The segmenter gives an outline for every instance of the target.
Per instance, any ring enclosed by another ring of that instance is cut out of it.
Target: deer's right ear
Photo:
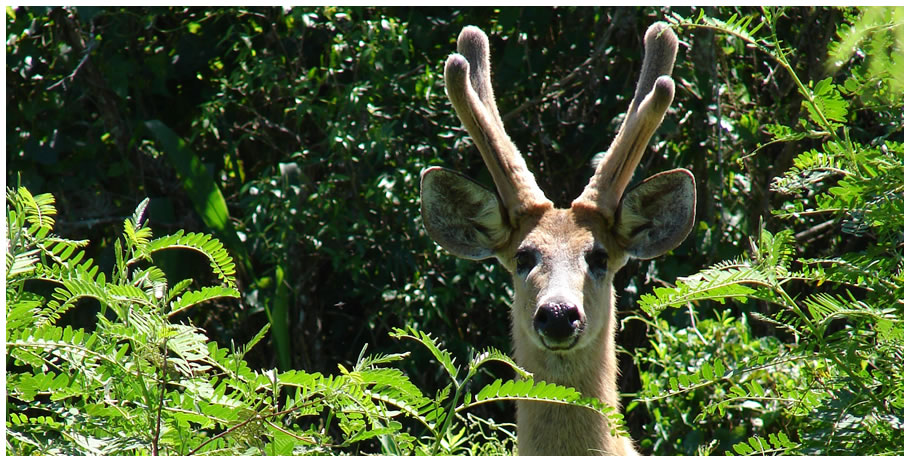
[[[506,244],[510,236],[510,230],[504,209],[497,195],[469,178],[457,172],[439,167],[430,167],[423,171],[421,177],[421,211],[425,229],[434,241],[449,252],[459,257],[476,260],[493,257],[496,249]]]

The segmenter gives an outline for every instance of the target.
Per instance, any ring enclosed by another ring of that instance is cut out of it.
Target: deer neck
[[[610,310],[610,315],[600,331],[591,333],[596,336],[583,347],[567,352],[556,352],[544,350],[533,343],[513,326],[513,336],[515,343],[515,357],[518,364],[534,375],[535,380],[573,387],[584,396],[597,398],[605,403],[617,407],[617,365],[615,349],[615,338],[616,322],[613,304],[613,293],[608,300],[608,307],[602,308]]]
[[[517,401],[517,415],[519,455],[615,455],[636,454],[635,449],[628,438],[610,436],[610,423],[601,415],[591,410],[575,406],[543,403],[531,401]],[[517,364],[534,374],[534,380],[574,387],[583,397],[594,397],[620,411],[617,393],[617,365],[615,349],[615,319],[612,293],[609,302],[610,316],[597,337],[583,348],[562,354],[542,350],[514,331]]]

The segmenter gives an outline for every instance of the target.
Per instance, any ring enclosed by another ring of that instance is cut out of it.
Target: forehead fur
[[[584,208],[573,208],[569,209],[552,209],[537,215],[524,217],[520,221],[520,227],[507,252],[514,253],[520,246],[533,245],[543,252],[550,248],[559,248],[582,251],[589,249],[596,242],[605,247],[609,252],[614,246],[607,220],[595,210]]]

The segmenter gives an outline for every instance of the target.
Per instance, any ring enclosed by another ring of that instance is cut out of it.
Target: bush
[[[694,19],[674,17],[676,27],[713,29],[766,55],[787,72],[801,97],[801,115],[794,126],[769,123],[764,128],[772,138],[746,157],[754,156],[774,144],[815,138],[814,147],[794,157],[793,166],[771,182],[771,190],[786,196],[781,205],[772,209],[772,223],[781,230],[773,233],[762,224],[745,255],[715,264],[670,286],[642,296],[639,301],[658,337],[653,349],[636,356],[643,374],[644,402],[659,425],[655,437],[646,440],[657,452],[732,451],[738,454],[903,454],[903,288],[903,142],[890,140],[901,123],[899,65],[896,60],[895,10],[873,8],[848,19],[866,32],[845,26],[837,31],[841,41],[831,44],[833,62],[851,59],[840,50],[857,48],[881,61],[863,61],[837,85],[831,76],[805,85],[789,62],[795,51],[784,48],[777,34],[785,10],[765,8],[755,29],[752,16],[734,17],[725,22],[701,16]],[[659,317],[664,309],[705,305],[707,301],[745,303],[756,300],[758,309],[735,316],[725,309],[682,330]],[[756,335],[748,322],[748,317],[775,327],[775,336]],[[868,111],[879,112],[878,127],[863,124],[858,118]],[[812,245],[819,233],[833,233],[825,248]]]

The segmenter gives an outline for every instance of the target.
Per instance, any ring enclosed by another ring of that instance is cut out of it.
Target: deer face
[[[600,332],[610,314],[611,282],[614,273],[626,260],[625,254],[619,250],[609,236],[604,219],[598,215],[572,209],[552,210],[536,219],[529,220],[531,227],[504,256],[497,255],[505,267],[512,273],[516,295],[513,306],[513,318],[517,328],[538,348],[561,354],[586,346],[595,335],[588,335],[593,332]]]
[[[581,195],[566,209],[556,209],[539,188],[515,146],[505,132],[492,92],[489,64],[489,47],[486,35],[475,27],[465,27],[458,39],[458,53],[450,56],[445,66],[446,90],[457,114],[478,147],[498,189],[493,193],[459,173],[434,166],[423,171],[421,184],[422,214],[427,233],[440,245],[459,257],[474,259],[496,257],[513,275],[516,293],[512,313],[517,345],[530,343],[542,350],[566,355],[585,347],[604,330],[613,316],[612,277],[631,258],[652,258],[675,248],[689,233],[694,222],[695,186],[692,174],[680,168],[652,176],[630,190],[625,189],[648,143],[673,98],[674,86],[669,76],[676,55],[677,39],[668,26],[658,23],[649,28],[645,40],[646,57],[635,94],[621,129]]]

